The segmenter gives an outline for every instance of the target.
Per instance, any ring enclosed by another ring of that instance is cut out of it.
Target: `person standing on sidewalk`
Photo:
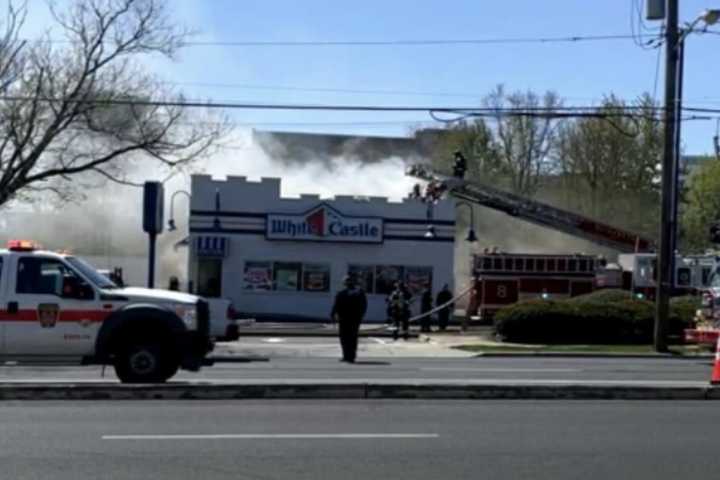
[[[445,331],[448,324],[451,311],[453,310],[454,304],[451,303],[438,311],[438,322],[440,331]],[[439,307],[451,301],[453,296],[449,289],[448,284],[445,284],[442,289],[438,294],[436,300],[436,307]]]
[[[431,316],[429,313],[433,308],[433,302],[432,293],[429,287],[426,287],[423,292],[421,299],[421,314],[424,315],[420,320],[421,332],[426,333],[431,333]]]
[[[356,280],[351,275],[344,278],[344,289],[337,293],[331,314],[332,319],[337,322],[339,326],[339,337],[343,354],[341,361],[350,363],[354,363],[356,357],[358,342],[359,328],[367,309],[367,300],[364,291],[358,287]]]

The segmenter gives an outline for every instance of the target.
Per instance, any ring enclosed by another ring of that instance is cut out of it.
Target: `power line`
[[[237,89],[279,91],[307,92],[328,93],[363,94],[401,96],[455,97],[456,98],[481,98],[483,94],[460,93],[416,91],[388,90],[360,89],[327,88],[311,87],[284,86],[280,85],[259,85],[253,84],[231,83],[197,82],[176,82],[168,81],[163,83],[178,86],[191,86],[226,89]]]
[[[391,105],[357,105],[254,103],[232,102],[208,102],[181,100],[172,100],[108,99],[68,99],[52,97],[41,97],[4,95],[0,97],[0,101],[18,101],[61,102],[106,105],[196,108],[219,109],[271,110],[363,112],[404,112],[441,113],[472,117],[519,116],[562,118],[595,118],[628,117],[635,118],[639,116],[651,117],[646,112],[660,113],[664,110],[660,107],[653,107],[629,105],[615,109],[607,109],[603,107],[586,106],[542,107],[502,107],[498,108],[467,106],[413,106]],[[720,113],[720,109],[693,107],[684,107],[682,110],[697,113]],[[689,119],[704,119],[697,116]]]
[[[411,39],[403,40],[399,39],[383,40],[332,40],[298,41],[284,40],[278,41],[248,40],[188,41],[181,44],[186,47],[212,47],[216,46],[229,47],[323,47],[346,46],[371,47],[376,46],[428,46],[506,44],[532,44],[555,43],[569,43],[603,41],[623,40],[646,37],[658,37],[653,34],[600,34],[596,35],[579,35],[544,37],[509,37],[462,39]],[[61,44],[76,43],[70,40],[46,39],[37,41],[41,43]]]

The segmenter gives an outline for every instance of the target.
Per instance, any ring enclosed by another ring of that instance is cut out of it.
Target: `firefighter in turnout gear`
[[[336,296],[331,315],[332,319],[338,322],[339,328],[339,335],[343,356],[341,361],[351,363],[355,362],[358,342],[359,328],[367,309],[367,300],[364,291],[358,287],[355,277],[349,276],[344,279],[344,284],[345,288],[339,292]]]
[[[398,282],[395,289],[388,298],[387,300],[391,318],[394,324],[394,341],[399,338],[400,330],[402,327],[404,340],[408,340],[409,336],[410,305],[413,297],[402,282]]]

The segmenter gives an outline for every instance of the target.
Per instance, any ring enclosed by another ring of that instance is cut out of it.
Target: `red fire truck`
[[[586,255],[554,255],[499,253],[486,252],[473,257],[473,270],[475,277],[475,301],[480,317],[485,320],[492,318],[495,312],[502,307],[519,301],[534,298],[554,299],[571,297],[591,292],[594,288],[596,272],[605,265],[605,260],[594,256]]]
[[[472,270],[475,277],[475,288],[470,304],[470,314],[480,313],[483,318],[488,318],[499,308],[523,299],[543,297],[568,297],[591,292],[594,288],[622,287],[624,277],[622,270],[614,272],[607,270],[604,259],[586,255],[543,255],[496,253],[486,253],[474,257]],[[647,252],[654,248],[651,241],[636,234],[608,225],[578,214],[491,187],[459,178],[441,175],[421,164],[409,168],[407,174],[429,183],[425,202],[433,202],[438,196],[447,194],[459,199],[490,208],[541,226],[550,228],[600,244],[622,252]],[[420,190],[419,186],[413,190],[416,197]]]

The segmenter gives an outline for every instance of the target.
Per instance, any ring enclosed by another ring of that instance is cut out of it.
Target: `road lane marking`
[[[263,339],[263,342],[270,343],[284,343],[286,340],[282,338],[272,337],[274,338],[269,338]]]
[[[466,367],[421,367],[420,371],[446,371],[451,372],[455,371],[460,372],[501,372],[505,373],[520,372],[538,372],[561,373],[581,372],[583,369],[567,368],[488,368]]]
[[[433,433],[346,433],[344,434],[174,434],[128,435],[104,435],[100,438],[104,440],[197,440],[226,439],[304,439],[308,440],[319,439],[430,439],[439,438],[439,434]]]

